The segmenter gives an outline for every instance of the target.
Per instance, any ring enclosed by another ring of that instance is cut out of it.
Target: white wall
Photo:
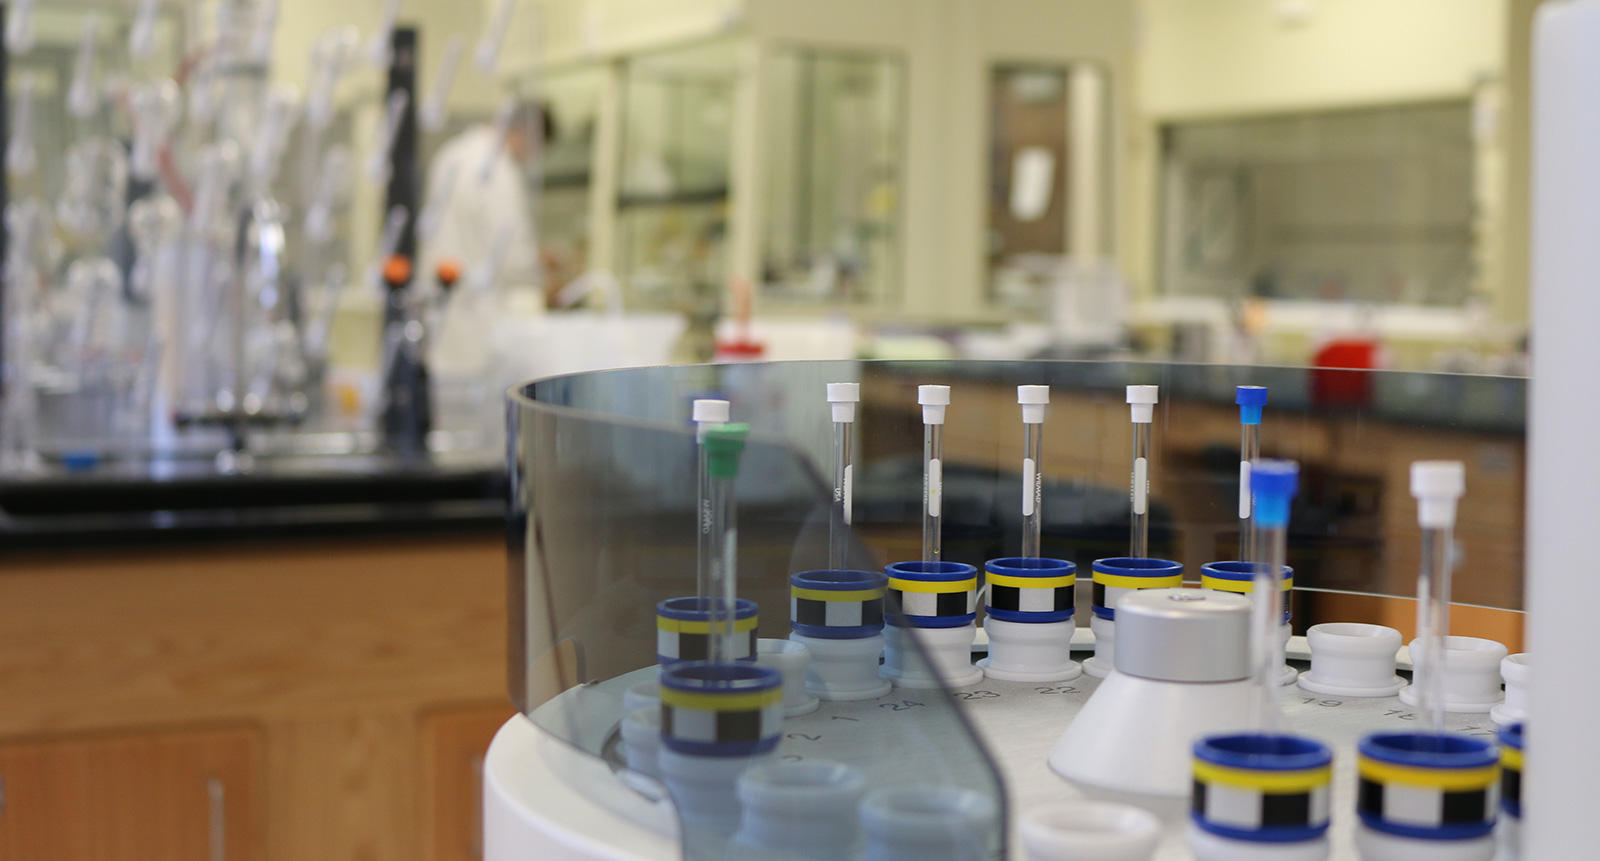
[[[1140,60],[1140,110],[1148,116],[1168,117],[1373,104],[1468,94],[1479,77],[1500,74],[1506,61],[1506,0],[1306,0],[1288,4],[1272,0],[1143,0]],[[1304,6],[1312,10],[1308,19],[1298,24],[1287,21],[1276,11],[1283,6]]]
[[[1132,149],[1137,162],[1132,216],[1138,232],[1130,236],[1135,293],[1147,298],[1155,294],[1159,196],[1156,192],[1159,152],[1156,129],[1167,120],[1390,104],[1436,99],[1481,97],[1502,104],[1519,96],[1503,88],[1510,55],[1510,0],[1214,0],[1141,0],[1138,63],[1141,141]],[[1508,273],[1505,246],[1513,230],[1505,203],[1504,142],[1517,131],[1498,121],[1478,128],[1476,286],[1502,318],[1520,318],[1524,313],[1523,280]],[[1279,10],[1298,7],[1310,10],[1304,20],[1283,16]]]

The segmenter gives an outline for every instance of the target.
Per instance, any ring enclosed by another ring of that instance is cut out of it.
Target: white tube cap
[[[1019,830],[1027,861],[1149,861],[1156,851],[1162,832],[1160,820],[1150,812],[1133,806],[1098,800],[1075,800],[1070,802],[1056,802],[1031,808],[1022,816]]]
[[[1045,385],[1020,385],[1017,389],[1018,403],[1022,405],[1023,422],[1029,424],[1042,424],[1044,420],[1045,407],[1049,402],[1049,387]]]
[[[1159,387],[1155,385],[1129,385],[1127,389],[1127,403],[1131,406],[1132,422],[1137,423],[1151,423],[1153,419],[1153,407],[1158,401],[1158,393]]]
[[[1455,522],[1457,502],[1464,493],[1464,464],[1460,461],[1418,461],[1411,464],[1411,493],[1418,501],[1418,523],[1423,528],[1452,528]]]
[[[831,404],[832,420],[837,423],[844,422],[853,422],[855,418],[856,403],[860,401],[859,382],[826,383],[826,399]]]
[[[697,399],[693,401],[692,412],[692,420],[698,424],[721,423],[726,423],[730,421],[730,404],[727,400],[715,399]]]
[[[923,385],[918,387],[918,402],[923,408],[923,420],[925,424],[943,424],[945,420],[945,411],[950,402],[950,387],[946,385]]]

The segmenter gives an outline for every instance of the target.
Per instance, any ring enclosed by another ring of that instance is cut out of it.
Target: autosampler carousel
[[[1494,489],[1521,484],[1525,382],[1514,378],[1130,363],[821,362],[643,368],[538,380],[511,392],[510,685],[519,710],[491,746],[485,769],[486,858],[1197,859],[1512,858],[1517,846],[1525,658],[1520,651],[1520,496],[1500,532],[1477,528],[1502,517]],[[1457,630],[1489,635],[1445,637],[1457,601]]]

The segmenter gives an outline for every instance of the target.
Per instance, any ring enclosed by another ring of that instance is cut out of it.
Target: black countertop
[[[488,532],[504,529],[506,476],[503,469],[481,460],[405,462],[374,455],[327,455],[266,462],[250,470],[227,473],[189,463],[173,470],[126,466],[77,474],[65,471],[0,479],[0,552],[265,539]]]

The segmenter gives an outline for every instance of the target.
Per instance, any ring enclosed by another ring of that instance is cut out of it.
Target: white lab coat
[[[440,260],[453,257],[462,268],[464,287],[471,283],[473,271],[489,259],[502,232],[509,237],[496,286],[538,285],[536,236],[525,186],[527,179],[488,124],[473,125],[442,145],[429,167],[423,213],[438,219],[433,225],[424,223],[418,267],[414,283],[423,294],[431,294],[437,283],[435,274]]]

